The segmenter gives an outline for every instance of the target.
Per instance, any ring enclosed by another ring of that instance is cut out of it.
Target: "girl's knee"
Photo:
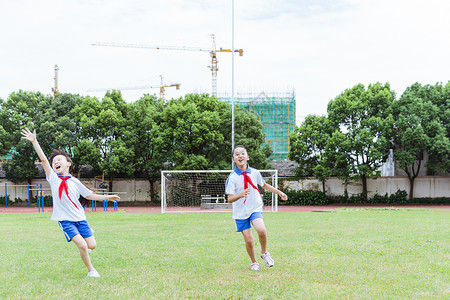
[[[248,249],[254,249],[251,247],[254,247],[254,242],[252,241],[245,241],[245,247]]]
[[[258,228],[257,233],[259,237],[262,237],[267,236],[267,232],[265,227],[261,227],[263,228]]]
[[[79,240],[79,239],[77,240],[73,240],[73,241],[80,251],[81,250],[86,250],[88,249],[88,245],[87,244],[84,240]]]
[[[253,236],[248,236],[250,237],[245,237],[244,239],[246,244],[252,244],[254,243],[254,239]]]
[[[95,238],[91,237],[87,238],[85,240],[87,244],[87,247],[92,250],[96,248],[96,242]]]

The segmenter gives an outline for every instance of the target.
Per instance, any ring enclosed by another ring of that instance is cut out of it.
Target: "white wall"
[[[433,198],[440,197],[450,197],[450,177],[425,176],[423,177],[417,177],[414,183],[414,198],[420,198],[429,197]],[[409,193],[409,181],[407,177],[380,177],[368,179],[368,195],[370,197],[377,193],[381,195],[387,194],[390,195],[394,193],[398,190],[404,190]],[[322,191],[322,184],[316,179],[311,178],[292,182],[293,181],[285,181],[285,186],[295,190],[317,190]],[[343,181],[335,177],[331,177],[326,181],[325,186],[327,194],[335,196],[344,194],[345,189],[345,185]],[[349,195],[362,193],[362,182],[350,182],[347,187]]]
[[[115,179],[113,183],[113,191],[118,193],[121,198],[121,201],[127,202],[132,201],[150,201],[150,183],[145,179]],[[5,183],[7,183],[7,192],[11,200],[15,198],[20,198],[23,200],[28,200],[27,192],[28,186],[13,186],[16,185],[26,185],[26,183],[21,183],[15,184],[5,180],[0,180],[0,205],[4,204],[5,187]],[[32,185],[31,189],[35,189],[35,185],[37,184],[41,185],[44,190],[44,195],[51,195],[49,185],[45,179],[37,179],[32,181]],[[93,188],[100,188],[102,183],[98,180],[92,179],[82,180],[82,182]],[[159,181],[154,184],[155,192],[160,193],[160,186]],[[33,192],[33,196],[35,196],[37,192]]]
[[[136,201],[150,201],[150,185],[148,181],[144,179],[115,179],[113,183],[113,191],[118,192],[123,202]],[[438,197],[450,197],[450,176],[441,177],[437,176],[425,176],[421,177],[417,177],[415,181],[414,197],[418,198],[429,197],[433,198]],[[405,177],[380,177],[376,178],[368,179],[368,193],[369,197],[376,193],[383,195],[387,192],[389,196],[400,189],[409,193],[409,180]],[[27,199],[27,186],[15,187],[13,183],[5,180],[0,180],[0,205],[4,204],[5,184],[7,182],[7,189],[8,193],[12,199],[16,198]],[[322,184],[316,179],[311,178],[307,179],[290,181],[285,180],[283,184],[285,189],[288,187],[295,190],[322,190]],[[334,177],[330,177],[326,182],[326,190],[328,195],[343,195],[345,188],[343,181]],[[359,182],[350,182],[347,187],[349,195],[362,193],[362,184]],[[100,187],[102,183],[95,179],[81,180],[86,184],[92,187]],[[42,184],[43,188],[48,190],[49,186],[45,179],[33,180],[33,187],[37,184]],[[155,182],[155,191],[160,195],[160,182]],[[51,191],[45,191],[45,195],[49,195]]]

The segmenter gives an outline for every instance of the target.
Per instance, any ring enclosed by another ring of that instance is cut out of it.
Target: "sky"
[[[231,93],[234,79],[234,95],[264,92],[283,96],[288,91],[295,91],[297,126],[308,114],[325,115],[328,103],[344,91],[358,84],[388,83],[399,97],[407,87],[416,82],[423,84],[447,83],[450,79],[450,40],[447,35],[450,28],[450,0],[234,0],[234,10],[231,0],[39,0],[2,0],[0,6],[0,98],[6,100],[11,93],[20,90],[51,94],[55,83],[54,66],[58,65],[58,88],[60,92],[94,96],[102,99],[107,89],[122,89],[123,98],[128,102],[136,101],[145,93],[158,95],[162,76],[164,85],[179,83],[181,88],[166,87],[165,99],[182,97],[189,93],[211,93],[210,53],[201,51],[143,49],[92,46],[98,42],[212,49],[212,33],[215,37],[216,49],[232,49],[234,24],[234,49],[244,49],[244,56],[228,53],[217,53],[218,63],[217,89],[219,94]],[[125,88],[150,86],[155,88],[125,90]]]

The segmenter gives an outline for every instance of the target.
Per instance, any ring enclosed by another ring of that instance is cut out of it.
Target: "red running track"
[[[340,208],[359,209],[379,209],[394,210],[408,208],[431,210],[437,212],[450,212],[450,205],[399,205],[395,206],[381,205],[357,205],[353,206],[349,205],[329,205],[325,206],[278,206],[278,212],[329,212]],[[109,206],[107,211],[104,211],[103,206],[98,206],[96,212],[99,213],[113,213],[119,211],[129,213],[161,213],[161,206],[119,206],[118,210],[114,210],[113,206]],[[6,207],[0,207],[0,214],[5,213],[36,213],[39,211],[37,207],[21,207],[10,206]],[[200,207],[171,207],[166,209],[166,212],[231,212],[231,210],[200,210]],[[45,207],[44,212],[52,212],[52,207]],[[91,207],[86,208],[86,213],[91,213],[92,211]],[[271,207],[267,206],[264,211],[269,212]]]

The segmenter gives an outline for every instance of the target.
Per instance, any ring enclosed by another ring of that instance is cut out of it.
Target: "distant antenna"
[[[59,68],[58,65],[55,65],[54,69],[55,71],[55,76],[54,78],[55,86],[56,87],[52,88],[52,90],[55,98],[57,96],[55,95],[59,93],[58,86],[58,72]]]

